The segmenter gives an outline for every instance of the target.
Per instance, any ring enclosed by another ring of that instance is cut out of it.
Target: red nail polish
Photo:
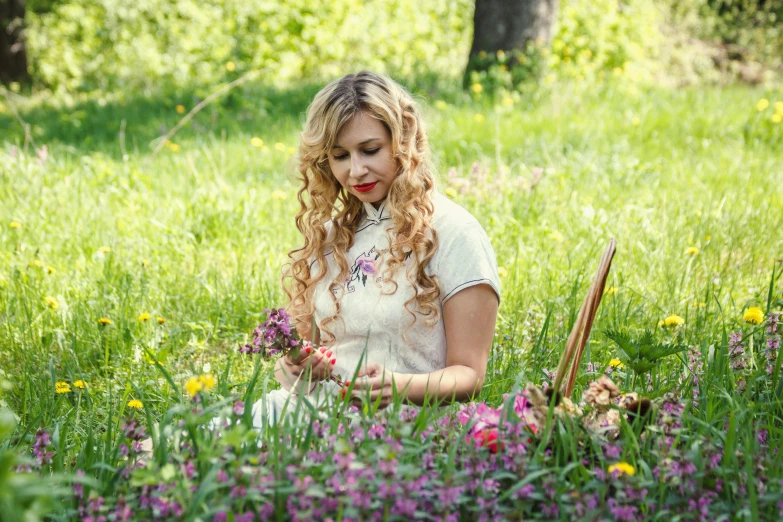
[[[331,362],[331,363],[333,366],[336,362],[336,358],[332,358],[330,362]]]
[[[323,347],[322,347],[319,349],[321,353],[323,353],[327,350]]]
[[[330,350],[328,351],[327,351],[325,355],[328,357],[331,357],[332,353],[332,351]]]
[[[308,346],[307,348],[306,346],[305,353],[310,354],[310,353],[312,350],[312,348]]]

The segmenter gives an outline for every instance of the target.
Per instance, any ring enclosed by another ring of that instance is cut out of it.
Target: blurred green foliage
[[[431,85],[459,77],[465,68],[472,35],[473,0],[400,0],[357,2],[342,0],[319,3],[297,0],[278,2],[263,0],[180,0],[173,2],[142,0],[132,3],[116,0],[37,0],[29,3],[27,38],[31,71],[37,87],[67,98],[74,93],[149,93],[186,90],[202,97],[219,85],[260,69],[262,83],[282,88],[305,79],[316,83],[363,67],[383,72],[408,81],[426,79]],[[732,60],[759,62],[773,68],[781,65],[783,0],[671,0],[655,3],[644,0],[565,0],[561,3],[554,37],[550,44],[532,44],[528,52],[514,57],[489,55],[472,58],[489,63],[489,70],[472,79],[490,88],[519,89],[519,84],[534,77],[549,83],[562,78],[588,81],[608,75],[623,75],[639,83],[687,83],[717,79],[713,73]]]
[[[158,90],[162,85],[177,89],[207,88],[234,79],[251,70],[263,69],[262,80],[270,85],[283,85],[302,78],[332,77],[360,67],[367,67],[405,77],[448,75],[461,68],[470,33],[472,0],[436,0],[421,5],[413,0],[372,1],[361,3],[339,0],[321,3],[304,0],[274,1],[204,0],[182,0],[172,3],[155,0],[142,0],[131,3],[115,0],[81,0],[58,2],[49,13],[29,15],[28,43],[32,73],[38,82],[56,92],[135,90],[146,92]]]

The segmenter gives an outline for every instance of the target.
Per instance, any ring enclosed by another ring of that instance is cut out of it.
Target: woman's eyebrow
[[[368,139],[363,141],[359,143],[359,145],[363,145],[376,140],[378,140],[381,138],[370,138]],[[336,144],[332,147],[332,149],[341,148],[343,149],[346,148],[338,144]]]

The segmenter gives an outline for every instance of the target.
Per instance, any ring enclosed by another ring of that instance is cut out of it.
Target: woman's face
[[[387,195],[390,187],[397,174],[398,169],[392,153],[391,135],[381,122],[362,112],[352,118],[338,133],[336,143],[328,154],[329,164],[332,172],[340,184],[350,193],[363,202],[372,203],[377,208]]]

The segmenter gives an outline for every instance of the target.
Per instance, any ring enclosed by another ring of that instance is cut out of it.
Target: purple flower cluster
[[[769,313],[768,316],[765,332],[767,335],[765,342],[766,346],[765,354],[767,361],[767,373],[771,375],[773,372],[777,359],[780,346],[780,336],[777,334],[780,317],[780,313]]]
[[[744,370],[748,367],[745,351],[745,347],[742,341],[743,336],[741,332],[734,332],[729,335],[728,349],[728,353],[730,361],[729,364],[731,369],[738,372]]]
[[[39,467],[42,467],[51,463],[55,452],[48,451],[51,441],[51,437],[45,430],[40,430],[36,433],[35,442],[32,447],[33,454]]]
[[[278,309],[265,309],[264,311],[267,315],[267,319],[254,330],[252,341],[239,349],[239,353],[250,354],[261,354],[266,357],[270,357],[282,353],[301,345],[294,329],[290,323],[290,316],[283,307]]]

